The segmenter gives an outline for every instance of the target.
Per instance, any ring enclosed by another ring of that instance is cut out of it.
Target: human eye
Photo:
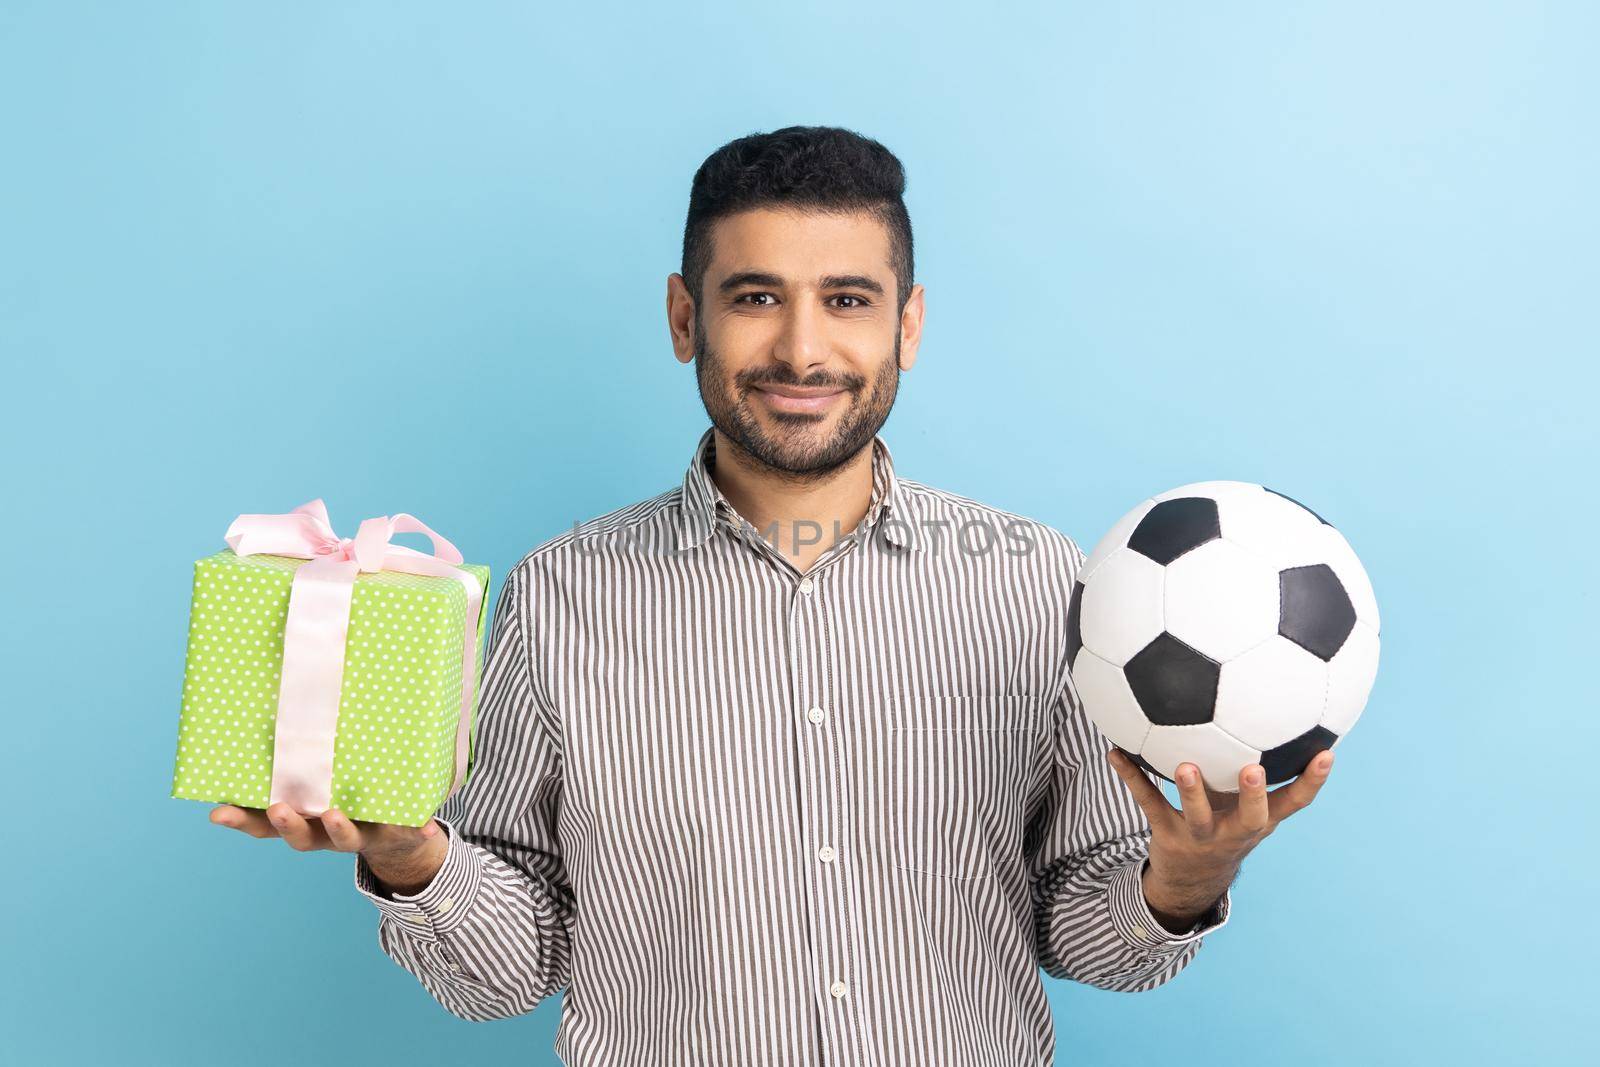
[[[863,297],[853,294],[840,294],[832,299],[856,301],[855,303],[841,308],[843,310],[856,310],[863,309],[870,306],[870,301]]]
[[[742,294],[735,298],[734,303],[738,304],[745,301],[749,298],[756,297],[761,297],[772,298],[773,294],[764,292],[751,292]],[[748,306],[771,306],[768,304],[751,304]]]

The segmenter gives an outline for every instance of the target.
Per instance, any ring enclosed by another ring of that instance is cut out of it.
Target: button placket
[[[803,821],[795,830],[812,843],[804,879],[811,908],[809,922],[816,935],[809,938],[811,975],[824,1004],[839,1002],[834,987],[849,975],[842,949],[850,941],[844,929],[848,914],[835,865],[820,858],[832,849],[822,843],[836,837],[840,732],[834,729],[831,680],[834,672],[828,658],[831,649],[814,577],[807,575],[794,582],[789,626],[797,718]],[[828,1010],[820,1025],[825,1051],[836,1045],[847,1046],[855,1040],[853,1024],[834,1007]]]
[[[862,1040],[861,1022],[852,997],[846,997],[855,973],[854,945],[856,940],[851,900],[850,869],[840,851],[849,822],[847,779],[849,730],[838,729],[834,653],[831,607],[818,568],[796,581],[791,606],[791,633],[797,708],[804,709],[799,752],[804,762],[801,770],[807,817],[799,830],[812,841],[806,883],[812,908],[812,974],[825,1011],[820,1025],[825,1048],[858,1046]]]
[[[822,707],[824,670],[821,662],[822,648],[809,593],[815,583],[803,576],[793,587],[795,591],[790,604],[790,650],[797,705],[805,710],[797,746],[802,806],[802,824],[795,829],[805,839],[824,835],[829,824],[829,797],[825,786],[831,754],[826,710]],[[821,933],[834,921],[832,901],[814,870],[806,880],[808,898],[811,905],[810,926]],[[812,973],[825,989],[835,971],[829,936],[820,936],[809,939]],[[832,1030],[824,1024],[824,1041]]]

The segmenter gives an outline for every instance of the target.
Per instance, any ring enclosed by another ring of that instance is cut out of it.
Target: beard
[[[868,446],[889,416],[898,389],[900,337],[897,329],[893,350],[870,379],[858,374],[817,374],[802,381],[783,363],[743,370],[729,382],[721,358],[708,346],[704,332],[697,318],[695,330],[696,377],[701,399],[714,427],[756,461],[773,472],[785,473],[807,482],[834,471]],[[753,388],[769,384],[835,387],[845,390],[850,401],[835,430],[824,440],[816,440],[810,430],[821,421],[814,416],[774,413],[779,429],[770,433],[753,412],[748,397]]]

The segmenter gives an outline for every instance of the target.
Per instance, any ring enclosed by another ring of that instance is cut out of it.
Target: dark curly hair
[[[697,308],[701,306],[703,281],[712,257],[711,226],[717,219],[760,206],[780,206],[829,212],[869,212],[884,224],[890,239],[890,265],[897,278],[897,309],[902,311],[913,286],[913,244],[910,220],[903,199],[906,181],[901,161],[881,143],[840,127],[792,126],[767,133],[749,135],[729,142],[709,155],[694,174],[683,241],[682,275]]]

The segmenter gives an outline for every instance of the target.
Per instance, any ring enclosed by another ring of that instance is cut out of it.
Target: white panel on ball
[[[1154,500],[1146,500],[1123,516],[1099,541],[1086,559],[1078,574],[1078,580],[1086,584],[1108,557],[1117,550],[1126,546],[1128,539],[1140,520],[1156,505]]]
[[[1108,663],[1086,648],[1079,651],[1071,671],[1071,679],[1086,711],[1100,732],[1117,745],[1131,752],[1138,752],[1151,725],[1136,701],[1121,668]]]
[[[1355,552],[1341,532],[1331,526],[1322,526],[1321,530],[1322,542],[1322,561],[1329,565],[1345,589],[1356,612],[1357,619],[1371,628],[1375,633],[1381,631],[1377,602],[1369,577]]]
[[[1278,570],[1322,563],[1326,544],[1320,532],[1324,525],[1307,510],[1292,501],[1254,485],[1251,492],[1231,495],[1219,502],[1220,529],[1224,539],[1251,552]]]
[[[1318,724],[1324,715],[1328,678],[1326,663],[1290,640],[1275,635],[1257,647],[1221,665],[1213,722],[1238,740],[1263,751],[1292,740]]]
[[[1367,702],[1376,677],[1379,659],[1379,636],[1359,619],[1338,652],[1328,664],[1329,679],[1327,704],[1321,724],[1342,738],[1355,724]]]
[[[1238,792],[1238,775],[1242,768],[1259,761],[1261,753],[1211,724],[1176,726],[1152,725],[1139,753],[1148,763],[1166,776],[1175,780],[1177,768],[1182,762],[1192,762],[1198,766],[1205,784],[1216,792]]]
[[[1147,557],[1128,548],[1121,548],[1111,554],[1085,586],[1081,606],[1081,630],[1084,646],[1119,668],[1162,633],[1164,625],[1163,588],[1164,568]]]
[[[1165,574],[1165,631],[1214,660],[1221,663],[1257,645],[1277,632],[1280,608],[1278,572],[1252,553],[1224,540],[1214,540],[1189,551],[1167,566]]]

